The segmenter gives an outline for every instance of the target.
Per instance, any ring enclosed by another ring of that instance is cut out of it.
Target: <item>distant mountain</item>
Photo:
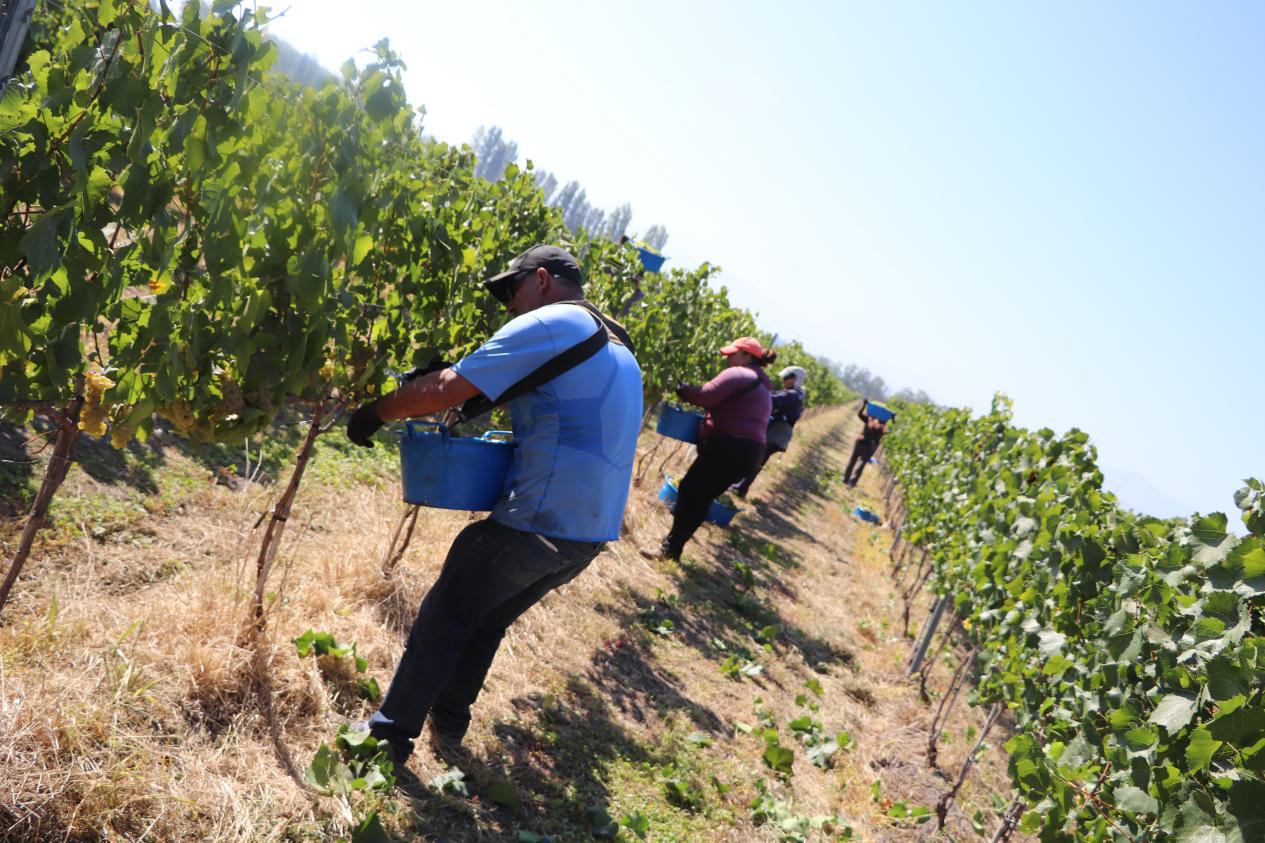
[[[1194,507],[1173,498],[1160,491],[1147,479],[1141,475],[1111,466],[1099,465],[1104,474],[1104,488],[1116,495],[1122,505],[1139,513],[1165,519],[1175,517],[1188,517],[1195,511]]]
[[[268,36],[278,49],[278,58],[272,69],[288,76],[300,84],[319,89],[327,83],[336,81],[337,77],[319,64],[315,58],[301,51],[281,38]]]

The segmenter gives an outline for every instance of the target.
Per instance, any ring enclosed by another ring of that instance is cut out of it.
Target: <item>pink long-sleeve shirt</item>
[[[772,407],[771,394],[772,383],[762,369],[748,366],[730,366],[702,387],[686,386],[679,394],[684,400],[707,409],[706,418],[700,430],[700,436],[705,438],[714,434],[722,434],[764,443]],[[753,377],[761,381],[761,386],[742,392],[753,382]]]

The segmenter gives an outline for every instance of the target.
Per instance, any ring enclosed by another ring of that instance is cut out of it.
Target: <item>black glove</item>
[[[674,391],[676,395],[684,400],[683,392],[689,386],[685,382],[678,380],[674,388]]]
[[[354,444],[365,447],[374,447],[371,437],[383,426],[384,422],[377,414],[376,400],[358,407],[350,416],[347,423],[347,437]]]
[[[428,374],[450,368],[453,364],[438,358],[423,367],[416,367],[404,373],[400,377],[402,382],[409,382],[415,379]]]

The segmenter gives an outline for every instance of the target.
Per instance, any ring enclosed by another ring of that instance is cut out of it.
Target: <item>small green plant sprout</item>
[[[661,636],[667,636],[672,634],[675,628],[674,620],[667,618],[651,618],[646,620],[647,628],[651,631]]]
[[[805,694],[801,693],[796,696],[795,703],[797,707],[806,708],[811,712],[816,713],[820,711],[820,704],[810,698]]]
[[[819,680],[815,678],[810,678],[804,683],[804,687],[806,688],[816,696],[819,698],[824,698],[824,690]]]
[[[686,775],[674,764],[668,764],[662,770],[658,778],[659,785],[667,801],[674,806],[693,812],[701,811],[704,806],[706,799],[703,789],[693,778]]]
[[[763,666],[731,654],[721,665],[719,669],[721,675],[734,679],[740,679],[740,677],[754,678],[763,672]]]
[[[735,732],[740,732],[749,735],[753,734],[754,730],[754,726],[743,721],[735,721],[734,726]]]
[[[351,655],[355,658],[355,645],[348,647],[341,647],[329,632],[319,632],[309,629],[293,641],[300,657],[304,658],[310,656],[328,656],[340,657]]]
[[[305,781],[317,792],[327,795],[347,795],[355,792],[370,791],[385,792],[390,790],[395,780],[393,767],[384,745],[367,732],[353,732],[348,724],[340,726],[333,745],[321,744],[304,774]]]
[[[356,674],[365,674],[368,667],[368,661],[357,654],[355,643],[348,647],[340,646],[329,632],[317,632],[310,629],[293,641],[300,658],[315,657],[313,658],[329,657],[333,659],[340,659],[347,656],[351,657]],[[356,678],[356,691],[358,696],[373,703],[380,701],[381,697],[380,687],[374,677]]]
[[[631,831],[638,839],[645,840],[650,828],[650,821],[638,810],[634,809],[621,819],[620,824]]]
[[[363,802],[353,805],[350,796],[359,793],[387,793],[394,787],[395,781],[393,765],[384,747],[367,732],[352,731],[345,723],[339,729],[333,745],[322,743],[304,773],[304,780],[315,792],[338,798],[345,812],[356,824],[352,837],[352,843],[384,843],[389,840],[382,827],[375,809],[361,815],[359,808]]]
[[[750,566],[745,563],[739,562],[734,565],[737,580],[739,585],[742,589],[747,590],[754,588],[756,584],[754,574]]]
[[[888,809],[887,814],[890,818],[909,823],[922,824],[930,820],[932,815],[931,809],[926,806],[909,806],[903,801],[895,801]]]
[[[757,796],[748,804],[748,811],[754,823],[759,826],[768,825],[777,831],[780,840],[798,843],[806,843],[812,830],[821,831],[828,834],[833,832],[839,821],[837,817],[825,815],[809,817],[795,814],[790,800],[778,798],[762,778],[756,781]],[[850,827],[845,827],[846,835],[841,834],[837,839],[852,840]]]
[[[849,732],[841,732],[833,737],[825,735],[823,723],[812,719],[808,714],[791,721],[788,725],[808,751],[807,755],[811,763],[823,770],[833,767],[833,759],[840,750],[850,748],[852,741]]]
[[[789,776],[793,773],[794,750],[781,745],[777,731],[773,729],[766,729],[763,734],[766,748],[763,754],[763,758],[767,766],[775,771]]]
[[[661,636],[671,635],[675,628],[675,622],[667,615],[678,609],[679,595],[674,594],[666,595],[661,589],[657,589],[656,601],[640,613],[640,617],[642,621],[649,630]]]

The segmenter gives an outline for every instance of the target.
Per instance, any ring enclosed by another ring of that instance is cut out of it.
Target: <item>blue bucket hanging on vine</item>
[[[667,257],[657,254],[645,248],[638,246],[637,248],[639,252],[641,261],[645,270],[651,273],[659,273]]]

